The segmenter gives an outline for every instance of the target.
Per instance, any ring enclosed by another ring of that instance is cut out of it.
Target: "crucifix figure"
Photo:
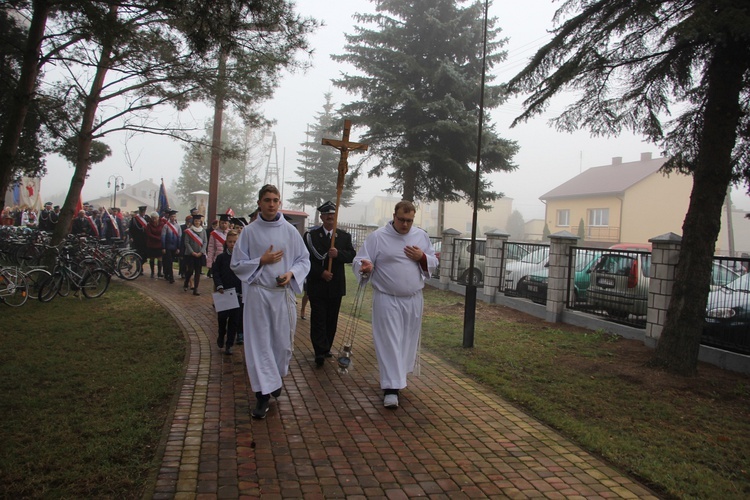
[[[348,171],[348,155],[350,151],[367,151],[369,145],[362,143],[350,142],[349,139],[351,124],[351,120],[345,120],[342,140],[330,139],[322,138],[322,144],[336,148],[340,151],[340,160],[338,166],[336,210],[333,229],[331,235],[331,241],[330,248],[334,247],[341,195],[343,191],[345,176]],[[329,259],[328,270],[330,273],[332,266],[332,259]]]

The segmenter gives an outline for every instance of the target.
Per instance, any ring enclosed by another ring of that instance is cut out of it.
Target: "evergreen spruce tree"
[[[376,14],[357,14],[355,32],[346,36],[345,54],[331,56],[336,60],[352,64],[357,70],[357,74],[345,74],[333,83],[362,98],[341,107],[344,116],[369,128],[359,139],[370,144],[370,152],[379,159],[368,172],[369,177],[387,175],[394,181],[390,192],[400,192],[404,199],[426,201],[458,201],[472,198],[474,193],[483,44],[483,9],[480,1],[461,8],[466,0],[378,0]],[[517,150],[516,143],[498,137],[493,124],[486,123],[483,130],[481,172],[485,175],[480,187],[480,208],[503,194],[491,191],[491,184],[485,179],[488,173],[515,169],[512,159]],[[488,25],[487,65],[488,73],[484,104],[487,109],[499,106],[505,99],[500,87],[492,85],[491,69],[506,58],[495,19],[490,19]]]
[[[583,242],[585,239],[585,234],[586,236],[585,230],[585,226],[583,218],[581,218],[579,223],[577,235],[579,239],[579,243]]]
[[[338,137],[343,120],[333,112],[332,93],[326,93],[322,112],[318,113],[316,123],[308,126],[307,138],[305,142],[301,144],[303,148],[299,153],[302,158],[299,167],[295,169],[295,173],[300,180],[287,182],[295,188],[294,194],[286,199],[289,203],[305,210],[310,209],[314,210],[324,202],[330,200],[335,202],[337,197],[337,189],[338,167],[340,156],[339,151],[329,146],[322,145],[321,140],[325,137]],[[351,205],[351,201],[357,189],[355,182],[358,172],[351,167],[345,179],[345,183],[339,204],[344,207]]]
[[[525,221],[522,214],[518,210],[514,210],[508,218],[506,230],[509,234],[511,239],[518,240],[524,239],[525,231]]]

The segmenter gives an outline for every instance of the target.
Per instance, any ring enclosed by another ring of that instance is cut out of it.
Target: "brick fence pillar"
[[[439,272],[439,280],[441,289],[447,290],[451,281],[451,271],[453,260],[454,240],[462,234],[460,232],[452,228],[448,228],[443,231],[442,236],[441,250]]]
[[[504,276],[503,261],[503,253],[506,243],[510,236],[508,233],[500,230],[494,230],[485,234],[486,238],[485,249],[485,264],[483,288],[483,292],[491,304],[495,302],[495,294],[499,291]]]
[[[550,249],[548,271],[548,284],[546,308],[546,320],[552,322],[561,322],[563,313],[566,303],[567,290],[574,278],[574,274],[570,272],[568,263],[571,250],[578,242],[578,237],[567,231],[560,231],[549,236],[550,242]]]
[[[671,297],[673,288],[677,263],[681,246],[681,236],[674,233],[667,233],[649,240],[652,244],[652,249],[650,271],[646,333],[644,343],[649,346],[654,347],[659,339],[665,323],[667,310]]]

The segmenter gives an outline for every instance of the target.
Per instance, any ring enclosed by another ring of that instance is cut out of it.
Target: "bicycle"
[[[97,298],[107,291],[110,281],[110,275],[102,268],[91,268],[85,265],[81,266],[75,264],[71,254],[71,247],[66,246],[58,254],[58,258],[50,277],[41,284],[38,294],[38,299],[42,302],[49,302],[57,295],[66,296],[71,289],[82,291],[84,296],[88,298]]]
[[[28,290],[27,281],[24,273],[16,268],[0,268],[0,301],[12,307],[20,307],[28,300]]]

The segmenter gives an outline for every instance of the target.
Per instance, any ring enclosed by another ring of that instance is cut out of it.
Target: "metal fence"
[[[750,267],[750,260],[745,258],[715,257],[712,270],[711,287],[707,303],[705,321],[701,339],[701,343],[707,345],[745,354],[750,354],[750,275],[748,271]]]
[[[451,280],[455,281],[461,284],[468,284],[470,272],[471,246],[471,239],[457,238],[453,242],[453,260],[451,264]],[[484,280],[485,264],[485,255],[486,241],[483,239],[476,239],[476,249],[474,255],[474,266],[473,279],[474,285],[478,285],[482,284]]]
[[[546,280],[550,248],[548,244],[537,244],[527,243],[505,242],[503,249],[503,260],[501,264],[504,273],[500,285],[502,292],[509,296],[526,296],[529,290],[526,285],[531,282]]]
[[[577,257],[568,266],[573,279],[569,284],[566,303],[568,308],[580,310],[618,322],[641,328],[645,328],[648,305],[648,296],[651,266],[651,252],[628,250],[599,249],[574,247],[571,257]]]

